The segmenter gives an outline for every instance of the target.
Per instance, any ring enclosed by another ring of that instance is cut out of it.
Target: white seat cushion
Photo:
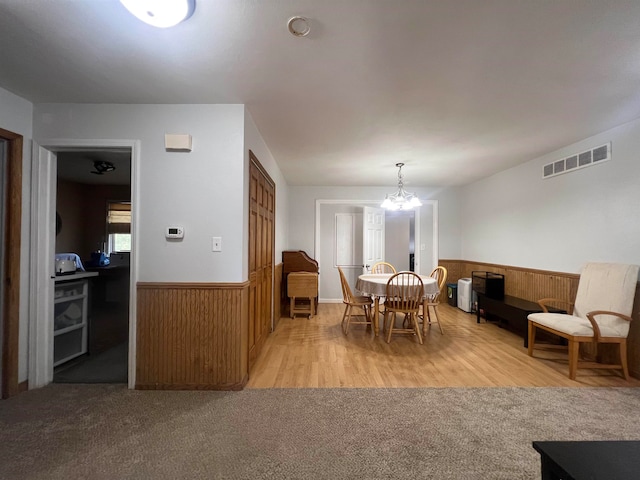
[[[592,337],[594,334],[592,326],[588,319],[566,314],[550,313],[534,313],[528,315],[528,319],[538,324],[546,326],[569,335]],[[625,322],[612,325],[607,325],[599,324],[601,336],[606,337],[619,337],[626,338],[629,330],[629,322]]]

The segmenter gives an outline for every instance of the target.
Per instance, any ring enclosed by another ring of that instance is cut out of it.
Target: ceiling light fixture
[[[127,10],[139,19],[148,24],[160,28],[166,28],[174,26],[190,17],[193,13],[195,9],[195,0],[120,0]]]
[[[94,167],[95,171],[90,172],[95,174],[100,175],[104,174],[106,172],[110,172],[115,170],[115,166],[111,162],[105,161],[101,161],[97,160],[95,161],[94,162]]]
[[[410,210],[414,207],[423,205],[416,195],[405,191],[403,184],[403,176],[401,170],[405,163],[396,163],[396,167],[398,167],[398,191],[393,194],[386,195],[384,201],[380,206],[388,210]]]
[[[309,20],[307,18],[299,16],[295,16],[290,18],[288,22],[288,29],[291,34],[298,37],[303,37],[309,34],[310,30]]]

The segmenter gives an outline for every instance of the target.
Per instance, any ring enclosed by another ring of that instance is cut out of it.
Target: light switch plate
[[[220,237],[212,237],[212,251],[217,252],[221,252],[222,250],[222,238]]]

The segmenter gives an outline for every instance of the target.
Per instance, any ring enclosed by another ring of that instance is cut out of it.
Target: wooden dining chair
[[[437,294],[427,296],[423,303],[423,311],[421,316],[423,327],[423,335],[426,335],[426,328],[431,326],[433,324],[437,324],[440,330],[440,333],[443,334],[443,330],[439,318],[437,308],[440,302],[439,299],[446,283],[447,275],[447,268],[440,266],[438,266],[431,272],[430,277],[435,279],[438,285],[439,293]],[[433,312],[433,317],[431,314],[431,309]]]
[[[371,271],[372,274],[383,274],[387,273],[389,274],[393,274],[397,273],[395,268],[392,264],[385,262],[377,262],[372,266]],[[380,305],[383,305],[384,297],[381,297]],[[382,307],[378,313],[384,313],[384,309]],[[384,329],[384,324],[383,327]]]
[[[392,264],[385,262],[377,262],[372,266],[371,271],[372,274],[390,273],[394,274],[397,273],[395,268]]]
[[[412,272],[404,271],[390,277],[387,283],[386,290],[386,296],[384,304],[384,323],[387,336],[385,341],[389,344],[393,333],[411,334],[415,334],[420,344],[424,343],[423,342],[418,320],[419,309],[422,302],[423,292],[423,283],[419,275]],[[403,328],[395,327],[397,313],[402,314],[403,320]]]
[[[337,267],[339,272],[343,296],[343,303],[345,304],[345,308],[342,319],[342,328],[345,335],[347,335],[351,323],[356,324],[373,325],[373,314],[372,309],[373,301],[371,297],[367,296],[354,296],[343,271],[340,267]],[[352,314],[352,308],[361,308],[363,311],[363,315],[356,315]],[[364,317],[364,320],[352,320],[352,315],[355,317]]]

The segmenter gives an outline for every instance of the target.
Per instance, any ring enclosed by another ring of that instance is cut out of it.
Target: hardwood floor
[[[275,331],[267,337],[264,347],[251,372],[247,388],[320,387],[423,387],[566,386],[570,387],[593,386],[613,386],[640,387],[640,380],[633,378],[627,383],[617,371],[579,369],[576,381],[569,380],[566,352],[536,350],[534,358],[528,356],[521,337],[492,323],[477,324],[475,316],[445,304],[438,306],[444,335],[434,325],[427,333],[421,346],[413,336],[395,336],[388,345],[382,336],[375,338],[370,330],[356,324],[350,328],[348,336],[343,335],[340,324],[344,307],[340,304],[320,304],[317,315],[309,320],[305,317],[282,317]]]

